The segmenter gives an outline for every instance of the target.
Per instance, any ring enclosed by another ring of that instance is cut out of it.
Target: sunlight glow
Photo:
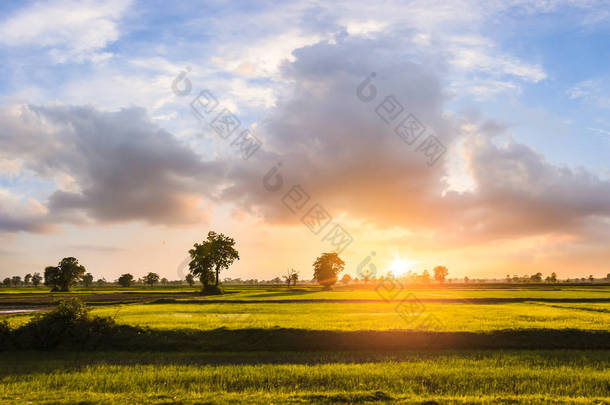
[[[392,272],[395,276],[405,275],[409,271],[416,262],[410,261],[405,258],[401,258],[400,256],[396,255],[388,267],[387,270]]]

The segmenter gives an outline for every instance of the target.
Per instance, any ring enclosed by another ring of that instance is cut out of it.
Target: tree
[[[466,275],[464,278],[464,283],[469,283],[469,279]]]
[[[239,255],[237,251],[234,247],[235,243],[234,239],[223,234],[218,234],[213,231],[209,231],[206,239],[201,244],[195,243],[193,249],[189,250],[189,254],[191,258],[189,265],[190,272],[195,275],[199,276],[200,280],[204,284],[204,288],[208,286],[212,276],[214,276],[215,286],[218,287],[219,283],[219,274],[221,270],[228,269],[235,260],[239,260]],[[215,275],[210,273],[214,271]]]
[[[299,278],[298,274],[299,273],[295,271],[291,276],[291,280],[293,281],[293,285],[296,286],[297,283]]]
[[[160,277],[159,276],[158,274],[151,272],[149,272],[143,279],[145,283],[152,287],[155,283],[159,282]]]
[[[30,284],[32,280],[32,275],[29,273],[25,275],[24,279],[24,283],[26,286]]]
[[[164,285],[168,284],[168,279],[164,277],[160,280],[162,285]]]
[[[193,286],[195,281],[194,278],[193,274],[190,273],[186,275],[185,279],[189,286]]]
[[[52,291],[69,291],[69,288],[81,280],[86,271],[85,267],[79,264],[77,259],[73,257],[67,257],[60,261],[57,267],[47,266],[44,272],[45,285],[51,287]]]
[[[32,283],[34,287],[38,287],[38,286],[42,280],[43,279],[41,275],[37,272],[35,272],[32,276]]]
[[[429,283],[431,279],[431,277],[429,271],[426,269],[425,269],[422,274],[421,277],[422,282],[425,283]]]
[[[442,266],[437,266],[433,269],[434,275],[434,279],[440,283],[444,282],[448,274],[448,270],[446,267]]]
[[[557,276],[555,272],[552,272],[550,276],[548,277],[548,281],[553,283],[557,282]]]
[[[606,279],[610,280],[610,274],[609,272],[606,276]]]
[[[352,277],[348,274],[346,274],[341,278],[341,282],[346,285],[350,283],[352,279]]]
[[[530,280],[533,282],[541,282],[542,280],[542,273],[538,272],[530,277]]]
[[[16,287],[20,286],[21,284],[21,277],[19,276],[13,276],[11,280],[13,286]]]
[[[11,278],[7,277],[3,280],[3,282],[2,283],[4,287],[10,287],[11,285]]]
[[[298,281],[298,272],[291,268],[287,270],[287,274],[283,276],[283,277],[286,282],[288,287],[290,287],[291,283],[295,283],[293,284],[296,285],[296,281]]]
[[[86,273],[82,278],[83,285],[88,288],[89,287],[92,285],[94,279],[92,274],[90,273]]]
[[[313,265],[314,269],[314,279],[326,289],[330,289],[332,285],[336,283],[338,274],[344,270],[344,261],[340,259],[337,253],[333,252],[334,253],[324,253],[316,259]]]
[[[594,281],[594,277],[593,275],[589,275],[588,279],[591,283],[592,282]]]
[[[130,287],[134,279],[133,275],[126,273],[127,274],[122,274],[118,279],[118,283],[123,287]]]

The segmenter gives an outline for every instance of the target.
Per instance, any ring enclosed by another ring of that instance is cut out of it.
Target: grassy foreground
[[[89,303],[92,314],[114,319],[88,339],[79,339],[56,351],[32,352],[23,349],[42,346],[21,345],[25,337],[58,336],[54,328],[49,335],[11,333],[10,346],[0,354],[0,404],[40,403],[51,404],[272,404],[295,403],[516,404],[610,404],[610,292],[607,287],[537,287],[424,289],[411,290],[421,302],[397,309],[399,301],[385,302],[373,288],[360,290],[343,288],[328,292],[317,289],[256,288],[234,289],[222,297],[203,297],[190,292],[132,291],[81,291],[60,296],[78,296]],[[20,303],[48,311],[56,294],[11,292],[0,297],[0,306],[7,307]],[[13,329],[31,320],[32,314],[4,315]],[[433,324],[420,323],[430,315],[439,321]]]
[[[610,403],[610,351],[473,351],[469,352],[407,352],[261,353],[141,353],[107,352],[85,353],[33,353],[5,354],[0,362],[0,399],[2,403],[15,404],[29,401],[62,404],[71,403],[194,404],[211,403],[218,404],[241,403],[257,404],[280,403],[421,403],[432,400],[440,404],[571,404]]]

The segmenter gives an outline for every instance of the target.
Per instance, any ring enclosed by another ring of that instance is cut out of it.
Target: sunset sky
[[[476,1],[332,2],[207,2],[203,4],[125,1],[8,1],[2,1],[0,19],[0,278],[39,271],[67,256],[76,256],[96,278],[114,279],[127,271],[139,277],[152,270],[169,279],[184,278],[186,251],[211,229],[235,237],[241,258],[223,277],[271,279],[295,267],[304,279],[311,278],[313,260],[322,252],[340,249],[350,275],[367,256],[382,274],[396,258],[417,273],[441,264],[449,268],[449,276],[477,278],[556,272],[559,277],[606,276],[610,268],[610,1]],[[247,157],[234,139],[247,130],[262,144]],[[401,138],[399,125],[414,117],[421,125],[416,136]],[[197,98],[203,90],[219,103],[201,122],[194,112],[213,107]],[[225,114],[232,113],[241,125],[229,134],[217,129]],[[339,230],[351,242],[335,247]],[[322,221],[312,221],[311,213],[322,212]]]

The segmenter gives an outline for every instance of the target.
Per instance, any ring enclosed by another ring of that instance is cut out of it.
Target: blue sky
[[[500,276],[514,268],[550,268],[566,262],[563,274],[605,272],[604,235],[608,227],[610,132],[610,4],[606,1],[516,1],[385,2],[379,5],[356,1],[325,2],[193,2],[83,1],[3,1],[0,22],[0,234],[0,276],[17,267],[31,272],[68,254],[83,256],[97,273],[111,278],[136,265],[172,277],[187,248],[211,227],[239,234],[249,262],[236,265],[235,276],[273,278],[287,265],[308,268],[311,256],[324,247],[296,219],[279,212],[278,199],[263,197],[254,185],[269,166],[282,160],[295,181],[306,185],[361,238],[344,253],[353,263],[371,249],[381,252],[379,257],[406,256],[416,272],[439,261],[449,265],[455,276]],[[354,102],[354,88],[372,71],[376,71],[379,92],[392,93],[446,144],[448,150],[441,163],[428,171],[382,154],[404,147],[377,120],[375,113]],[[192,116],[189,103],[201,89],[208,89],[265,143],[254,164],[237,160],[230,146]],[[172,80],[188,66],[193,92],[184,98],[171,92]],[[286,263],[278,264],[256,252],[261,248],[281,251]],[[133,258],[156,248],[163,245],[152,265]],[[361,195],[375,194],[389,205],[377,207]],[[355,163],[366,152],[375,157],[376,164]],[[309,247],[297,252],[291,247],[293,236]],[[119,175],[122,166],[136,184],[131,185]],[[119,260],[125,264],[111,270],[101,264]],[[368,177],[376,178],[374,192],[363,193],[362,187],[372,187]],[[35,245],[41,250],[37,258],[24,254]],[[383,137],[373,150],[367,137]],[[388,175],[407,170],[404,180]],[[440,221],[425,213],[429,209],[439,213]]]

